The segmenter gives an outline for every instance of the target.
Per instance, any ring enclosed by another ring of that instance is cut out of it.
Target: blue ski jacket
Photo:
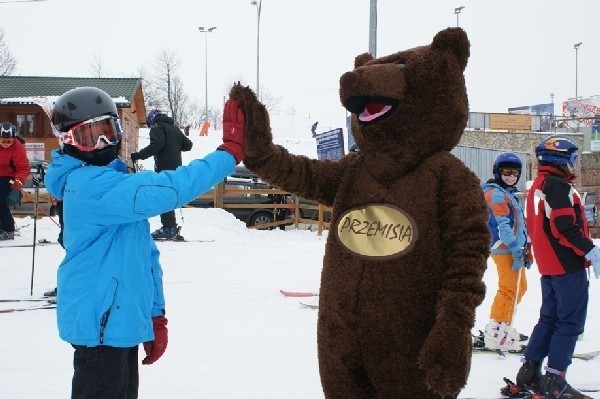
[[[235,170],[235,158],[226,151],[217,151],[172,171],[126,174],[126,165],[117,159],[105,167],[92,166],[55,150],[45,178],[46,187],[52,196],[63,201],[64,243],[66,254],[57,271],[57,318],[59,334],[62,340],[75,345],[94,346],[132,347],[154,339],[151,317],[165,314],[165,306],[159,252],[150,234],[149,218],[182,206],[209,189]]]
[[[490,247],[490,253],[495,254],[509,254],[521,248],[524,248],[528,241],[527,232],[523,210],[516,195],[516,188],[512,187],[504,188],[500,185],[490,180],[483,185],[483,190],[489,213],[488,228],[492,236]]]

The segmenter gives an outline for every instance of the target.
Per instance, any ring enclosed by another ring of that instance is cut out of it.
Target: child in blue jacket
[[[168,341],[161,269],[158,250],[150,234],[148,218],[182,206],[234,172],[235,165],[243,159],[244,120],[235,100],[228,101],[225,107],[223,126],[223,143],[215,152],[172,171],[126,174],[126,165],[117,158],[117,147],[122,134],[116,106],[108,94],[94,87],[83,87],[68,91],[57,99],[51,115],[53,131],[59,140],[62,150],[55,150],[45,178],[48,192],[63,203],[65,257],[58,269],[57,322],[60,337],[74,347],[74,373],[72,383],[72,398],[98,398],[127,399],[138,398],[138,345],[142,343],[146,354],[142,364],[152,364],[163,355]]]
[[[512,325],[513,319],[517,305],[521,300],[527,289],[527,284],[525,272],[527,235],[523,210],[516,195],[517,191],[516,186],[522,171],[522,162],[516,154],[509,152],[498,154],[493,165],[494,178],[487,181],[483,186],[484,195],[488,208],[489,218],[488,225],[492,238],[490,252],[498,273],[498,289],[495,296],[490,313],[490,322],[485,326],[484,337],[485,347],[490,349],[521,350],[521,336]]]

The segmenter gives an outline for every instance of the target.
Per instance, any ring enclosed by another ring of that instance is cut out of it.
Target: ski
[[[592,352],[582,353],[574,353],[572,357],[573,358],[575,358],[585,360],[591,360],[600,355],[600,351],[590,351]]]
[[[10,308],[0,309],[0,313],[10,313],[15,312],[30,311],[34,310],[51,309],[56,309],[56,304],[50,304],[46,305],[41,305],[31,306],[20,308]]]
[[[498,349],[491,349],[483,347],[473,347],[473,353],[495,353],[502,357],[504,357],[509,354],[518,355],[523,355],[525,351],[525,349],[519,350],[512,350],[510,351]]]
[[[0,248],[10,248],[29,247],[33,247],[33,244],[7,244],[9,245],[0,244]],[[43,241],[45,242],[40,242],[36,243],[36,246],[39,246],[54,245],[59,243],[57,242]]]
[[[208,243],[215,242],[215,240],[213,239],[190,239],[192,240],[184,239],[178,239],[170,240],[158,239],[153,241],[158,242],[187,242]]]
[[[312,309],[319,309],[319,305],[317,304],[310,304],[302,302],[298,302],[303,306]]]
[[[492,349],[480,347],[473,347],[473,354],[480,353],[495,353],[502,357],[506,357],[508,355],[518,355],[522,356],[525,350],[517,351],[509,351],[497,349]],[[572,358],[576,359],[580,359],[588,361],[600,356],[600,351],[590,351],[592,352],[573,353]]]
[[[280,291],[281,294],[287,297],[311,297],[318,296],[318,293],[308,292],[298,292],[281,290]]]
[[[50,298],[24,298],[22,299],[0,299],[0,303],[6,303],[25,302],[48,302]]]

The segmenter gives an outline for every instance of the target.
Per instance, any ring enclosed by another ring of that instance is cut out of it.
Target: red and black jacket
[[[557,167],[540,165],[537,175],[529,192],[527,200],[527,226],[534,252],[535,259],[539,270],[542,275],[560,275],[585,269],[590,266],[584,256],[594,245],[589,235],[588,226],[580,196],[571,183],[574,176],[569,176]]]

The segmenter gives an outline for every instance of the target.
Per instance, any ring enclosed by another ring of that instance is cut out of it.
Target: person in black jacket
[[[182,165],[181,151],[191,151],[193,144],[174,123],[174,119],[156,109],[149,112],[147,119],[147,124],[151,129],[149,134],[150,138],[150,144],[144,148],[130,155],[132,162],[154,156],[155,164],[155,171],[160,172],[164,170],[173,170]],[[152,233],[153,239],[165,239],[170,240],[175,239],[178,235],[178,229],[174,210],[161,214],[161,221],[162,227]]]

